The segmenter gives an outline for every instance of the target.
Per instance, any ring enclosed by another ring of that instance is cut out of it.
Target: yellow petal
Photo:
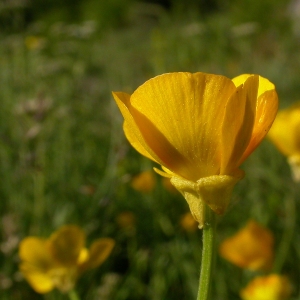
[[[83,231],[78,227],[74,225],[67,225],[62,227],[57,231],[50,236],[48,243],[49,249],[52,255],[61,265],[66,266],[72,266],[76,265],[82,249],[84,248],[85,240],[85,235]]]
[[[223,76],[200,73],[172,73],[161,75],[149,80],[137,89],[129,99],[133,108],[131,113],[147,144],[160,159],[165,167],[184,178],[195,181],[202,177],[219,174],[220,164],[220,148],[221,128],[225,110],[220,108],[224,107],[229,99],[236,89],[231,80]]]
[[[229,175],[236,170],[239,166],[240,161],[250,141],[252,133],[255,117],[256,103],[257,99],[258,81],[259,80],[258,76],[249,76],[244,83],[238,86],[235,94],[230,99],[226,107],[226,112],[223,125],[222,138],[222,157],[221,174],[225,174]]]
[[[39,268],[42,270],[46,270],[54,265],[54,262],[46,246],[46,240],[34,237],[27,237],[21,241],[19,248],[19,256],[21,260]]]
[[[278,97],[275,88],[274,84],[265,78],[258,75],[259,79],[259,83],[257,97],[255,113],[255,120],[251,137],[249,144],[242,157],[239,162],[239,165],[253,152],[263,139],[266,135],[271,127],[276,115],[278,108]],[[232,80],[237,87],[243,84],[253,75],[249,74],[245,74],[237,77]]]
[[[254,151],[261,142],[268,132],[271,127],[277,113],[278,107],[278,98],[277,94],[275,90],[271,90],[265,92],[258,98],[256,106],[256,113],[254,126],[249,144],[242,157],[240,161],[240,164]]]
[[[33,265],[27,262],[23,262],[25,263],[21,263],[19,268],[21,272],[25,278],[34,290],[38,293],[47,293],[54,289],[54,285],[51,278],[48,274],[44,272],[39,268],[37,268]]]
[[[89,255],[89,259],[85,263],[80,266],[81,271],[83,271],[87,269],[95,268],[101,265],[107,258],[111,252],[115,244],[114,240],[110,238],[101,238],[95,241],[94,241],[90,248]]]
[[[284,155],[289,156],[296,155],[300,155],[300,103],[297,103],[286,109],[279,111],[279,112],[271,128],[268,136],[277,147]]]
[[[275,87],[273,83],[272,83],[267,79],[261,76],[259,76],[259,80],[258,97],[264,93],[264,92],[272,90],[275,90]],[[237,87],[245,83],[248,78],[254,75],[252,74],[242,74],[232,79],[232,80],[236,86]],[[257,74],[256,76],[258,76]]]
[[[130,143],[139,153],[152,160],[156,162],[161,164],[160,159],[156,155],[148,146],[145,142],[143,137],[132,116],[131,113],[130,95],[122,92],[112,92],[113,96],[124,118],[124,122],[123,127],[126,137]]]

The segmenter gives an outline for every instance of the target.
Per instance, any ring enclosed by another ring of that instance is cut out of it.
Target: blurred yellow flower
[[[120,227],[124,229],[130,229],[135,227],[136,219],[136,218],[133,212],[129,211],[125,211],[120,213],[119,213],[116,218],[116,221],[119,226]]]
[[[229,203],[233,187],[245,174],[238,168],[258,145],[267,133],[276,115],[278,103],[277,95],[274,85],[266,79],[257,75],[242,75],[232,80],[220,75],[180,72],[160,75],[147,81],[136,90],[132,95],[122,92],[114,92],[113,96],[124,118],[124,129],[126,137],[134,148],[143,155],[161,165],[163,171],[155,169],[160,175],[171,178],[171,182],[183,195],[187,201],[194,217],[199,223],[199,227],[203,227],[204,204],[208,205],[215,213],[223,214]]]
[[[156,183],[156,179],[154,174],[152,170],[146,170],[148,171],[144,171],[137,175],[133,177],[133,178],[131,182],[131,187],[140,192],[148,193],[152,191],[154,188]]]
[[[49,292],[57,287],[61,292],[67,292],[73,289],[77,279],[83,272],[89,269],[99,267],[109,255],[113,248],[115,243],[111,238],[101,238],[94,241],[89,249],[85,248],[85,234],[80,228],[74,225],[67,225],[62,227],[51,235],[49,239],[44,239],[36,237],[28,237],[22,240],[19,247],[19,256],[21,260],[19,268],[25,278],[36,292],[41,293],[45,293]]]
[[[291,167],[293,177],[295,181],[300,181],[300,102],[299,102],[286,109],[279,111],[277,116],[270,131],[268,136],[281,152],[288,157],[288,161]]]
[[[272,275],[258,277],[253,280],[242,290],[241,289],[240,295],[243,300],[288,300],[292,292],[292,288],[290,282],[285,276],[281,276],[276,274],[270,274]]]
[[[181,217],[180,222],[181,228],[185,230],[187,232],[195,232],[197,230],[198,226],[196,221],[190,212],[187,212]]]
[[[236,234],[229,238],[223,241],[220,246],[219,251],[220,255],[232,263],[242,268],[253,270],[267,270],[271,268],[273,261],[274,255],[273,250],[274,240],[272,232],[267,229],[263,227],[253,220],[250,220],[245,227],[239,230]]]
[[[45,43],[45,39],[37,36],[27,36],[25,39],[25,43],[26,47],[30,50],[35,50],[39,49],[43,47]]]

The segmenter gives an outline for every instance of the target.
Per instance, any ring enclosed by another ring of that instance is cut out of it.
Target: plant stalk
[[[216,217],[214,212],[207,206],[205,206],[205,217],[203,229],[203,245],[201,266],[200,275],[199,286],[197,300],[210,300],[210,291],[211,279],[213,271],[213,266],[215,247],[216,225]]]

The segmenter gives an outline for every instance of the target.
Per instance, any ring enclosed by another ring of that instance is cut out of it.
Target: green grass
[[[111,96],[111,91],[124,91],[131,92],[146,80],[161,73],[175,71],[202,71],[233,77],[243,73],[257,73],[269,78],[277,87],[281,107],[285,107],[300,98],[300,52],[297,32],[293,31],[291,20],[281,11],[285,8],[279,0],[270,8],[272,22],[263,19],[261,8],[258,0],[250,15],[241,14],[241,7],[234,9],[229,5],[220,11],[204,15],[191,10],[181,13],[139,3],[131,6],[126,15],[126,26],[100,28],[96,22],[82,22],[78,24],[58,23],[49,24],[40,22],[19,33],[0,35],[0,100],[0,211],[1,217],[0,300],[37,299],[68,299],[55,290],[44,296],[36,294],[18,273],[18,241],[30,235],[47,237],[61,225],[74,223],[84,228],[90,242],[95,238],[108,236],[116,239],[116,246],[109,258],[100,268],[83,275],[76,288],[82,299],[99,299],[99,293],[111,286],[111,293],[104,300],[175,300],[196,299],[201,251],[201,231],[188,234],[181,229],[179,222],[181,215],[188,211],[187,202],[178,194],[171,194],[162,187],[161,178],[157,177],[157,185],[152,193],[146,195],[130,188],[130,177],[154,166],[131,148],[123,136],[121,116]],[[247,175],[235,188],[231,207],[218,223],[218,243],[235,232],[252,217],[272,230],[275,236],[275,248],[278,270],[288,275],[294,285],[293,299],[300,299],[300,290],[298,286],[300,256],[299,223],[298,218],[300,189],[293,182],[285,159],[267,139],[242,166]],[[218,257],[216,263],[218,267],[214,279],[212,291],[214,300],[239,299],[238,292],[256,274],[238,268]],[[132,211],[136,217],[135,229],[129,232],[119,227],[115,219],[122,211]],[[29,100],[43,100],[49,107],[32,112],[24,111]],[[24,44],[27,36],[37,36],[41,45],[36,49],[30,49]]]

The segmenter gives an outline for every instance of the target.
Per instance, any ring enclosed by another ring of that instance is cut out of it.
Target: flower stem
[[[69,291],[68,294],[70,300],[80,300],[80,299],[77,293],[74,289],[73,289]]]
[[[215,213],[207,206],[205,206],[205,217],[203,229],[203,245],[202,256],[200,276],[198,293],[197,300],[208,300],[210,296],[210,286],[214,256],[214,250],[216,230],[216,222]]]

